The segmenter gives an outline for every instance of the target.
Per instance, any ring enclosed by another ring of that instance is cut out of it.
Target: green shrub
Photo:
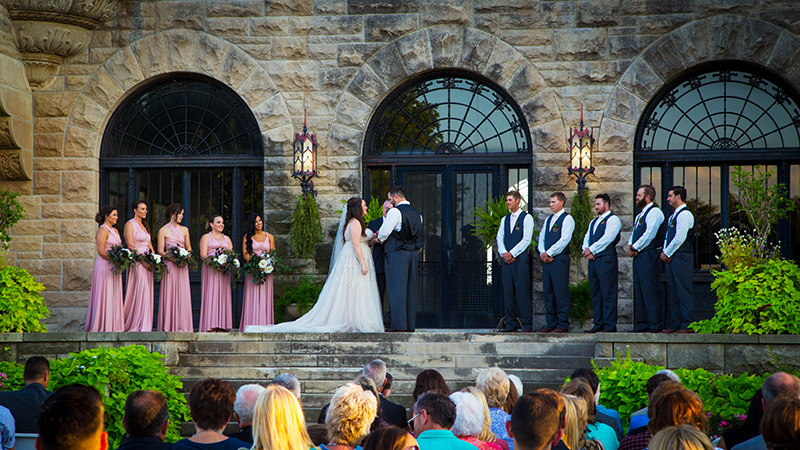
[[[575,264],[579,264],[583,257],[583,240],[585,231],[587,230],[594,214],[593,201],[590,197],[588,189],[585,189],[579,193],[576,193],[573,197],[570,213],[575,223],[574,231],[569,246],[570,256]]]
[[[27,271],[21,268],[10,266],[0,266],[0,316],[0,332],[47,332],[46,326],[40,320],[47,318],[50,314],[40,294],[44,287],[41,283],[37,282]]]
[[[313,256],[322,238],[322,230],[318,208],[314,195],[308,194],[299,196],[292,216],[289,234],[289,240],[294,251],[299,257],[306,259]]]
[[[13,362],[2,361],[4,362],[0,362],[0,392],[12,391],[22,389],[25,385],[23,378],[23,366],[17,364]]]
[[[500,196],[495,198],[487,200],[484,207],[478,207],[472,213],[474,218],[472,234],[480,239],[483,242],[485,250],[491,248],[496,240],[502,218],[510,212],[505,202],[505,196]]]
[[[587,319],[592,316],[592,308],[590,288],[588,280],[585,280],[578,283],[571,283],[569,288],[570,292],[570,305],[569,314],[570,318],[579,322],[580,326],[583,326]]]
[[[25,209],[16,199],[20,194],[0,189],[0,262],[2,262],[3,255],[8,249],[8,244],[12,239],[9,233],[10,228],[20,220],[24,215]]]
[[[283,294],[274,305],[274,315],[277,323],[281,322],[285,320],[285,308],[291,304],[296,303],[300,314],[304,314],[310,310],[315,304],[325,283],[316,282],[313,277],[307,275],[302,277],[297,285],[291,286],[287,286]]]

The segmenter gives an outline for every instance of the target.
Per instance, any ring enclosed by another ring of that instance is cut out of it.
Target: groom
[[[421,247],[422,221],[422,215],[406,200],[403,188],[398,186],[389,190],[388,199],[394,207],[388,211],[378,232],[377,240],[384,245],[386,268],[386,282],[391,314],[391,329],[386,331],[415,331],[415,326],[417,299],[417,286],[419,251]]]

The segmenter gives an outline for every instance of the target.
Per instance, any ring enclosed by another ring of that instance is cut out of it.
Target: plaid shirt
[[[619,450],[642,450],[648,448],[650,440],[652,436],[648,429],[643,432],[633,435],[629,435],[623,438],[618,449]]]

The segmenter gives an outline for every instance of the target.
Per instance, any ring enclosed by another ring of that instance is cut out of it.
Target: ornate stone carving
[[[52,76],[57,74],[60,65],[66,58],[79,53],[87,47],[91,38],[91,31],[113,14],[117,0],[0,0],[0,4],[6,7],[14,27],[14,37],[17,48],[21,53],[26,67],[26,74],[32,89],[42,89],[52,82]]]

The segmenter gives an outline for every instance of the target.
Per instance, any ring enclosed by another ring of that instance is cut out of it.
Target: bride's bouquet
[[[279,258],[274,250],[273,251],[260,255],[253,255],[248,263],[244,267],[245,273],[250,274],[255,285],[260,285],[265,282],[268,275],[274,272],[279,273],[290,270],[288,266]]]
[[[138,254],[137,261],[154,274],[156,281],[160,281],[168,269],[167,269],[166,265],[162,259],[161,255],[153,253],[149,250],[142,254]]]
[[[112,272],[115,274],[120,274],[133,264],[136,262],[137,254],[136,250],[131,250],[115,244],[107,253],[112,263]]]
[[[189,269],[193,271],[197,269],[198,263],[194,257],[193,252],[182,247],[178,246],[172,246],[167,249],[169,255],[169,259],[179,267],[189,267]]]
[[[230,275],[233,281],[241,276],[241,265],[235,252],[229,249],[219,249],[212,255],[210,255],[203,259],[203,263],[212,268],[215,272]]]

